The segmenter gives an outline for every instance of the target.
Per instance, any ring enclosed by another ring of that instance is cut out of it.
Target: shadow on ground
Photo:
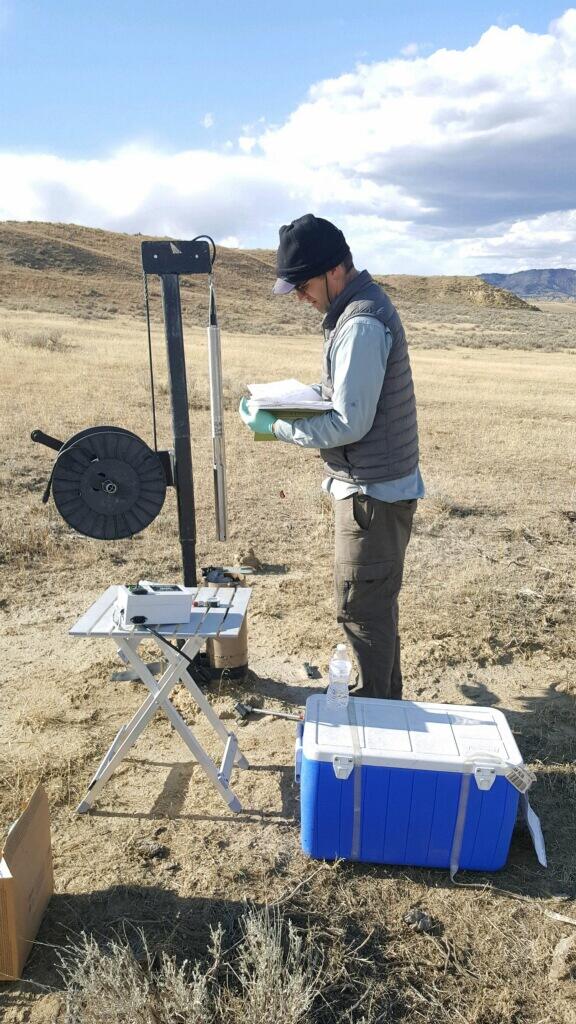
[[[541,695],[521,697],[522,710],[503,707],[500,698],[483,683],[473,685],[463,684],[460,689],[467,702],[481,706],[496,706],[506,717],[525,762],[535,768],[537,779],[529,794],[531,803],[540,818],[546,842],[548,869],[538,868],[528,833],[517,827],[512,843],[507,867],[498,877],[496,884],[504,888],[511,886],[534,896],[568,895],[576,898],[576,864],[574,858],[576,835],[576,701],[570,693],[563,693],[551,686]]]
[[[203,770],[194,762],[179,762],[172,764],[147,758],[130,757],[125,759],[124,764],[135,767],[156,767],[169,770],[161,790],[149,811],[138,809],[133,811],[119,810],[106,806],[104,796],[102,800],[103,806],[97,805],[89,811],[90,817],[115,818],[132,818],[137,821],[145,819],[163,821],[167,819],[189,821],[233,822],[237,828],[271,819],[290,822],[295,820],[298,804],[293,765],[268,764],[264,765],[251,765],[246,771],[253,773],[269,773],[278,777],[281,806],[280,810],[269,811],[258,808],[243,806],[241,813],[226,811],[223,803],[223,814],[196,814],[183,811],[191,782],[196,772]]]
[[[234,939],[239,919],[248,907],[244,902],[202,898],[184,898],[173,891],[157,886],[119,885],[110,888],[69,895],[53,895],[32,952],[26,965],[23,980],[1,987],[2,1003],[6,1009],[18,1006],[30,993],[44,987],[51,991],[63,989],[60,973],[58,952],[71,943],[76,944],[83,933],[94,938],[103,949],[115,938],[127,943],[138,960],[143,960],[146,954],[145,945],[152,955],[161,950],[174,956],[178,962],[203,960],[209,947],[211,928],[221,924],[228,939]]]
[[[293,706],[296,710],[300,710],[310,696],[325,692],[326,684],[322,679],[310,681],[311,685],[304,682],[286,682],[267,676],[260,676],[251,671],[248,679],[247,686],[255,691],[264,698],[274,702],[269,705],[263,704],[268,710],[273,710],[280,702]]]

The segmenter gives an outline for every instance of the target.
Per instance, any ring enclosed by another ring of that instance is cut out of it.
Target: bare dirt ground
[[[111,582],[180,578],[174,495],[152,526],[132,541],[101,544],[75,536],[41,496],[52,462],[51,452],[28,441],[32,427],[65,438],[86,426],[112,422],[151,440],[143,327],[126,318],[85,322],[62,315],[5,310],[0,323],[2,358],[2,646],[0,823],[7,827],[37,779],[43,779],[51,800],[56,890],[22,981],[0,987],[0,1003],[6,1024],[43,1024],[64,1019],[56,949],[85,930],[101,942],[116,934],[134,940],[137,925],[155,945],[191,959],[205,955],[209,926],[221,922],[231,937],[246,900],[258,906],[275,902],[302,928],[315,928],[329,965],[362,945],[360,974],[353,987],[340,984],[336,969],[315,1020],[495,1024],[557,1024],[576,1019],[574,968],[552,971],[554,951],[576,928],[546,915],[551,911],[576,919],[576,709],[574,606],[576,311],[546,311],[550,349],[555,349],[555,317],[562,317],[563,351],[463,347],[466,308],[439,322],[413,319],[423,345],[413,351],[427,497],[420,506],[407,559],[401,612],[406,697],[496,706],[507,713],[522,753],[539,777],[532,798],[545,830],[550,866],[540,869],[526,835],[515,837],[507,869],[495,876],[469,876],[475,888],[453,887],[444,871],[309,862],[299,851],[297,790],[292,782],[293,727],[289,721],[253,721],[238,732],[252,770],[235,774],[233,785],[245,809],[240,816],[229,814],[162,715],[157,717],[105,789],[94,813],[78,817],[74,807],[116,731],[143,699],[136,684],[109,682],[117,666],[114,647],[103,640],[71,640],[67,628]],[[290,709],[324,683],[306,679],[304,661],[324,672],[337,635],[331,596],[332,512],[320,493],[321,466],[317,456],[277,443],[255,445],[234,412],[244,383],[295,375],[310,382],[319,379],[320,337],[223,336],[231,541],[221,546],[214,540],[205,333],[187,331],[200,564],[231,564],[251,544],[264,566],[254,578],[249,620],[251,677],[248,686],[214,685],[211,700],[231,726],[234,700],[258,694],[269,708]],[[524,311],[495,322],[489,309],[478,328],[499,344],[508,330],[525,340]],[[162,339],[156,330],[161,446],[171,442]],[[403,918],[413,905],[424,909],[436,922],[435,934],[415,934]],[[181,693],[177,703],[192,721],[192,704]],[[197,733],[212,745],[199,715]]]

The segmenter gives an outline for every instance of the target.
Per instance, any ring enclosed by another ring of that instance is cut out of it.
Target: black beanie
[[[274,288],[275,293],[280,294],[293,290],[294,286],[326,272],[344,261],[351,253],[343,233],[330,221],[307,214],[282,227],[279,231],[280,242],[277,252],[277,272],[278,280]]]

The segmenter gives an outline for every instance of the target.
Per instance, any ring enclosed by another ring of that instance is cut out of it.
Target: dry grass
[[[106,1024],[111,1020],[127,1024],[230,1024],[241,1019],[248,1024],[261,1024],[265,1019],[280,1024],[306,1024],[325,1019],[326,993],[358,988],[358,953],[351,949],[340,962],[327,960],[321,937],[316,934],[317,930],[299,929],[276,908],[247,909],[237,922],[230,948],[226,948],[222,926],[212,928],[209,948],[203,960],[191,964],[181,955],[177,957],[151,948],[143,931],[137,929],[129,940],[114,939],[101,948],[93,937],[83,934],[79,942],[60,952],[61,970],[65,988],[64,1024]],[[367,1001],[369,984],[359,991],[357,1006]]]
[[[177,953],[166,952],[166,938],[134,927],[129,919],[118,922],[116,936],[103,941],[85,933],[58,954],[64,990],[62,1024],[102,1024],[113,1019],[120,1024],[234,1024],[240,1020],[255,1024],[267,1019],[282,1024],[384,1024],[413,1019],[433,1024],[453,1024],[454,1020],[477,1024],[515,1024],[539,1020],[556,1024],[571,1020],[569,992],[549,990],[547,950],[556,930],[537,904],[529,916],[524,905],[496,898],[488,889],[460,894],[456,921],[447,891],[433,887],[432,878],[382,877],[382,869],[338,866],[310,873],[309,885],[281,912],[277,906],[246,909],[233,923],[213,925],[201,959],[189,961],[186,940],[180,935],[176,943]],[[406,922],[413,907],[425,908],[434,925],[432,932],[417,933]],[[547,992],[548,1013],[543,1016],[542,997]]]
[[[65,339],[62,331],[56,328],[31,332],[19,331],[9,327],[4,327],[0,332],[0,339],[9,345],[14,345],[43,350],[50,352],[65,352],[73,346]]]
[[[59,550],[47,524],[37,522],[32,525],[15,522],[12,516],[7,515],[1,532],[0,547],[0,564],[8,564],[22,566],[29,565],[40,559],[45,559],[54,554]]]
[[[407,295],[401,309],[405,328],[412,348],[452,349],[456,348],[471,349],[495,348],[499,350],[518,350],[527,352],[546,351],[576,353],[576,303],[545,303],[536,310],[518,310],[469,305],[460,307],[443,302],[416,303],[412,295]]]
[[[186,960],[180,967],[173,958],[161,953],[156,964],[143,933],[139,931],[140,955],[137,959],[130,945],[114,938],[101,950],[93,936],[82,935],[78,944],[67,948],[60,954],[61,970],[66,991],[64,1018],[66,1024],[108,1024],[112,1019],[120,1024],[176,1024],[191,1021],[200,1024],[211,1024],[215,1017],[209,990],[210,972],[218,969],[221,951],[218,944],[219,932],[214,935],[211,964],[203,971],[197,964],[188,972]]]
[[[222,381],[222,405],[224,410],[236,412],[241,399],[248,393],[246,389],[246,382],[225,376]],[[210,389],[207,377],[201,377],[200,379],[194,378],[188,383],[189,406],[190,410],[210,410]],[[168,382],[163,379],[154,382],[155,396],[164,399],[168,398],[170,393]]]
[[[81,774],[86,772],[89,756],[68,756],[64,750],[57,756],[50,750],[42,749],[42,743],[37,741],[35,751],[23,758],[15,743],[5,746],[0,757],[0,778],[2,786],[2,820],[0,824],[0,844],[8,827],[22,812],[28,800],[38,784],[42,784],[48,793],[51,807],[68,806],[79,801],[82,785]],[[41,731],[48,724],[45,718],[38,723]]]
[[[234,783],[247,812],[229,817],[163,718],[157,718],[107,786],[95,815],[77,817],[73,806],[121,722],[130,718],[143,697],[131,683],[110,685],[115,653],[100,641],[71,642],[65,630],[111,581],[179,578],[174,494],[152,526],[133,540],[104,545],[72,536],[52,506],[40,502],[54,454],[27,441],[34,426],[64,439],[90,424],[117,423],[151,439],[144,328],[126,319],[78,321],[64,315],[3,311],[3,329],[19,333],[59,331],[76,346],[60,354],[3,340],[6,368],[2,406],[2,543],[4,578],[0,598],[5,686],[0,692],[3,750],[0,815],[8,824],[36,779],[45,779],[51,799],[57,889],[22,985],[6,986],[0,996],[7,1024],[60,1024],[65,1012],[91,1024],[81,1000],[88,997],[90,956],[94,986],[119,967],[133,972],[135,994],[174,1019],[195,998],[192,963],[206,963],[211,928],[224,927],[223,962],[216,988],[230,1021],[245,1019],[250,975],[240,972],[238,950],[248,947],[237,927],[246,903],[279,905],[302,942],[302,964],[308,964],[307,935],[320,953],[318,989],[302,1020],[437,1024],[563,1024],[571,1018],[570,985],[548,980],[553,951],[566,928],[544,916],[548,907],[576,916],[574,612],[574,394],[576,363],[571,353],[442,347],[445,321],[421,320],[420,347],[413,352],[427,497],[421,504],[408,554],[402,600],[403,667],[408,698],[496,705],[506,712],[526,760],[538,773],[533,801],[543,820],[551,868],[540,871],[524,834],[515,838],[508,866],[498,877],[474,877],[475,890],[450,886],[444,873],[378,866],[310,864],[299,852],[297,794],[291,782],[292,729],[289,722],[252,723],[239,734],[254,771],[239,773]],[[198,564],[234,564],[239,550],[252,545],[266,568],[254,578],[250,618],[251,689],[271,706],[300,704],[310,690],[301,665],[306,660],[324,670],[337,635],[331,597],[332,519],[319,487],[323,470],[315,454],[278,444],[254,445],[235,414],[236,401],[244,382],[292,376],[318,380],[321,337],[223,334],[223,365],[229,381],[226,420],[231,540],[223,546],[215,542],[205,334],[197,328],[187,332],[198,534]],[[63,1010],[53,948],[77,941],[83,930],[87,937],[69,970],[71,1001]],[[282,925],[282,954],[265,963],[286,997],[289,934]],[[415,934],[403,918],[412,906],[422,907],[438,924],[433,935]],[[225,685],[211,697],[220,715],[246,694]],[[169,399],[159,393],[160,445],[170,443]],[[465,308],[453,310],[450,347],[472,318]],[[162,332],[153,331],[158,381],[165,380]],[[141,856],[141,842],[161,842],[170,852],[162,859]],[[504,321],[481,320],[478,331],[496,339]],[[138,927],[153,959],[151,967],[132,939]],[[273,1012],[253,994],[259,1016],[273,1019]],[[522,337],[524,312],[506,328]],[[203,742],[211,742],[199,716],[195,726]],[[127,1020],[146,1020],[147,1008]]]

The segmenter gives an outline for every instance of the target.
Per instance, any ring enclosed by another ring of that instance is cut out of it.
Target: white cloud
[[[415,42],[411,42],[402,47],[400,52],[403,56],[408,57],[414,57],[418,55],[420,49],[419,44]]]
[[[479,256],[495,260],[511,258],[517,258],[520,252],[523,262],[533,267],[540,261],[549,264],[553,262],[560,266],[574,265],[574,245],[576,238],[576,210],[546,214],[527,220],[519,220],[510,225],[503,225],[500,232],[491,234],[468,244],[468,251],[465,255],[472,259]]]
[[[203,128],[209,129],[213,127],[215,122],[213,114],[211,112],[207,112],[201,120],[200,123]]]
[[[245,153],[250,153],[254,148],[257,142],[256,137],[252,136],[246,136],[242,135],[238,140],[238,145],[241,151]]]
[[[217,244],[221,246],[233,248],[240,248],[240,243],[238,237],[233,235],[231,236],[225,236],[217,239]]]
[[[529,33],[519,26],[491,28],[467,50],[438,50],[425,57],[409,43],[404,52],[409,57],[358,65],[353,72],[312,85],[306,100],[280,125],[248,124],[232,146],[166,154],[141,145],[127,146],[106,160],[63,160],[54,155],[0,155],[0,218],[70,220],[117,229],[182,235],[206,231],[239,246],[275,245],[278,225],[310,210],[333,219],[343,227],[359,263],[377,271],[471,273],[492,269],[512,270],[535,264],[575,265],[576,232],[576,10],[569,9],[542,34]],[[214,123],[208,112],[202,122],[207,129]]]

